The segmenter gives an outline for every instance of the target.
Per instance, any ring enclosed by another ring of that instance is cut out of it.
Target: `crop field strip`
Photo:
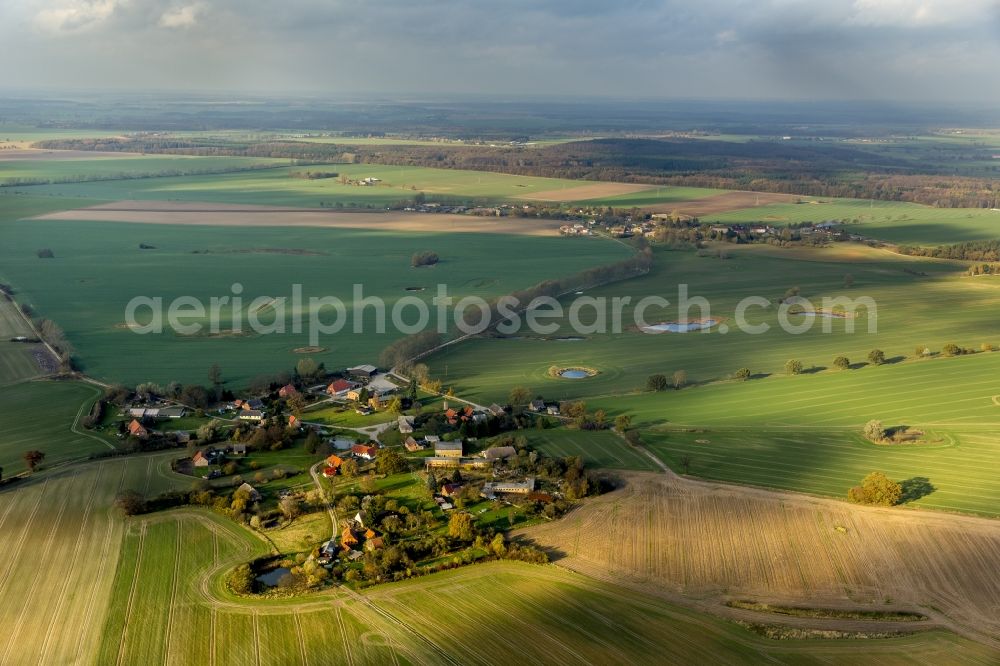
[[[776,300],[790,287],[799,286],[804,296],[817,302],[821,296],[872,297],[878,305],[878,333],[869,335],[865,318],[853,321],[857,332],[849,334],[845,320],[816,320],[810,332],[796,336],[780,330],[775,308],[750,310],[749,321],[767,323],[772,329],[761,335],[748,335],[731,328],[730,332],[648,335],[629,330],[605,334],[574,330],[565,317],[553,336],[582,336],[583,340],[556,343],[535,339],[476,339],[431,358],[432,369],[440,373],[445,363],[462,393],[483,403],[504,397],[511,386],[522,382],[551,397],[581,397],[630,391],[641,387],[647,374],[684,368],[693,382],[702,382],[727,377],[742,365],[757,373],[782,373],[785,361],[795,357],[809,367],[830,367],[834,357],[843,354],[855,363],[862,363],[871,348],[882,348],[888,357],[912,356],[917,345],[936,351],[951,341],[978,350],[981,343],[1000,344],[989,336],[1000,324],[1000,280],[963,277],[964,264],[909,258],[859,247],[791,251],[755,246],[729,249],[732,259],[699,258],[690,253],[657,251],[655,269],[647,276],[589,291],[586,296],[609,299],[628,295],[634,300],[624,308],[624,324],[631,324],[634,304],[643,296],[660,296],[677,301],[677,284],[688,283],[690,295],[708,298],[712,315],[732,319],[738,301],[754,295]],[[578,382],[550,378],[546,371],[551,364],[583,364],[601,370],[598,376]],[[676,305],[660,313],[655,307],[644,314],[647,321],[677,318]],[[844,274],[850,273],[857,279],[851,290],[843,287]],[[927,277],[914,276],[904,270],[927,273]],[[831,326],[831,334],[823,333],[823,325]],[[805,321],[792,316],[792,323]],[[497,358],[510,362],[492,363]]]
[[[966,634],[996,638],[998,628],[994,605],[1000,589],[991,573],[1000,558],[1000,533],[990,520],[905,513],[859,507],[817,499],[785,496],[740,488],[669,480],[666,476],[633,474],[627,487],[598,499],[563,520],[522,530],[537,543],[566,553],[565,566],[602,578],[619,579],[641,586],[658,585],[663,591],[723,602],[727,598],[777,599],[817,607],[885,608],[888,598],[895,605],[934,609]]]

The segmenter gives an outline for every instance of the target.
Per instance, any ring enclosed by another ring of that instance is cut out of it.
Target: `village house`
[[[445,442],[437,442],[434,447],[435,456],[439,457],[456,458],[461,458],[463,455],[463,445],[462,441],[458,440],[457,441]]]
[[[141,439],[148,437],[149,433],[147,429],[137,420],[133,419],[128,426],[128,431],[130,435]]]
[[[192,462],[195,467],[206,467],[210,464],[208,459],[203,452],[199,450],[192,456]]]
[[[504,415],[505,411],[503,407],[496,403],[494,403],[489,406],[487,411],[493,416],[500,417]]]
[[[288,420],[288,427],[296,429],[300,428],[300,422],[298,418],[294,415],[289,415]]]
[[[408,452],[414,452],[419,451],[424,449],[425,447],[417,442],[412,436],[408,436],[404,442],[404,446]]]
[[[453,469],[457,468],[462,469],[483,469],[489,467],[491,463],[485,459],[480,457],[450,457],[434,456],[432,457],[424,458],[425,469],[442,468]]]
[[[529,404],[529,410],[536,412],[541,412],[545,410],[546,406],[544,401],[539,399],[534,399]]]
[[[328,385],[326,392],[333,396],[342,396],[346,394],[350,391],[358,387],[358,383],[342,379],[337,379]],[[355,400],[358,398],[352,398]]]
[[[353,367],[347,369],[348,375],[354,378],[367,381],[371,379],[377,372],[377,368],[375,366],[366,364]]]
[[[352,447],[351,451],[354,456],[367,460],[372,460],[376,458],[378,451],[377,446],[356,444]]]
[[[241,411],[238,418],[242,421],[261,423],[264,418],[263,412],[258,410],[245,410]]]
[[[411,434],[414,430],[414,417],[410,416],[402,415],[398,417],[398,425],[400,433],[405,434]]]
[[[261,496],[259,492],[252,486],[248,483],[244,482],[237,490],[236,492],[245,491],[248,495],[248,497],[251,502],[256,502],[260,500]]]
[[[445,483],[440,488],[440,492],[442,496],[447,497],[451,497],[455,495],[462,489],[463,485],[456,483]]]
[[[286,398],[294,396],[299,393],[295,386],[291,384],[287,384],[279,389],[278,394],[280,398]]]
[[[485,483],[481,492],[482,496],[492,500],[498,494],[514,494],[527,495],[534,491],[535,483],[535,479],[531,477],[522,482],[500,481],[493,481]]]
[[[485,450],[482,455],[485,459],[491,461],[505,460],[517,456],[517,450],[512,446],[503,446],[499,447],[492,447]]]
[[[238,455],[245,456],[248,450],[246,444],[237,443],[233,445],[232,450],[233,454]]]

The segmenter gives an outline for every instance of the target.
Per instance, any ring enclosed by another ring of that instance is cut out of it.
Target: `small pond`
[[[707,329],[716,325],[717,321],[714,319],[705,319],[697,321],[679,323],[675,322],[661,323],[645,327],[643,330],[649,332],[667,332],[682,333]]]
[[[283,576],[290,573],[290,568],[278,567],[257,576],[255,580],[260,583],[268,587],[276,587]]]
[[[589,377],[591,375],[586,370],[574,369],[567,369],[560,372],[560,377],[570,379],[580,379]]]

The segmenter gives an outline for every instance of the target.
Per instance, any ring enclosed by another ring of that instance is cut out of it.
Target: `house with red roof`
[[[291,384],[287,384],[279,389],[278,393],[279,397],[283,398],[287,398],[298,394],[299,393],[295,386]]]
[[[358,444],[353,446],[351,450],[352,454],[360,458],[367,460],[373,460],[377,455],[377,447],[369,445],[362,445]]]
[[[358,383],[343,379],[337,379],[327,386],[327,393],[331,395],[340,396],[357,387]]]

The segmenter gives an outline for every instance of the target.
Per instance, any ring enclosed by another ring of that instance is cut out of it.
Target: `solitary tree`
[[[962,354],[962,349],[957,345],[953,343],[949,343],[942,347],[942,353],[946,356],[956,356]]]
[[[662,374],[653,374],[648,377],[646,384],[647,390],[654,391],[664,391],[669,385],[668,378]]]
[[[796,359],[791,359],[786,362],[785,367],[785,373],[792,375],[797,375],[801,373],[803,369],[803,365],[802,362]]]
[[[630,415],[626,414],[619,414],[615,419],[615,428],[619,433],[623,433],[630,428],[632,423],[632,419]]]
[[[449,520],[448,529],[448,533],[451,538],[462,541],[471,541],[475,535],[475,528],[472,517],[469,513],[462,512],[452,514]]]
[[[734,377],[740,381],[744,381],[748,380],[751,376],[751,370],[746,367],[741,367],[734,373]]]
[[[221,368],[218,363],[214,363],[210,368],[208,373],[208,377],[213,386],[218,386],[223,383],[222,378],[222,373]]]
[[[874,349],[868,353],[868,360],[870,364],[875,365],[882,365],[885,361],[885,355],[883,351],[879,349]]]
[[[144,497],[138,492],[134,490],[124,490],[117,494],[114,501],[114,506],[121,511],[126,516],[132,516],[141,513],[145,510],[146,505]]]
[[[850,367],[850,363],[849,359],[845,356],[838,356],[834,359],[833,364],[837,369],[844,370],[848,369]]]
[[[279,508],[282,513],[289,522],[293,520],[301,514],[301,507],[298,499],[290,495],[280,499]]]
[[[682,468],[685,475],[689,473],[692,462],[691,457],[685,454],[679,458],[679,463]]]
[[[30,472],[34,472],[37,467],[45,458],[45,453],[37,450],[31,450],[23,453],[23,458]]]
[[[886,431],[882,423],[877,420],[870,420],[864,427],[864,434],[866,438],[873,442],[882,442],[886,437]]]
[[[531,391],[529,388],[522,386],[514,386],[510,392],[508,398],[511,405],[517,407],[527,404],[531,398]]]
[[[850,500],[857,503],[884,506],[892,506],[898,504],[902,496],[902,485],[891,480],[883,472],[872,472],[865,477],[860,486],[855,486],[849,490],[848,495]]]
[[[438,492],[438,483],[435,475],[433,471],[429,471],[427,476],[426,485],[428,492],[433,495]]]
[[[675,371],[672,377],[673,385],[675,389],[679,389],[683,387],[687,384],[687,374],[685,370],[681,369]]]

